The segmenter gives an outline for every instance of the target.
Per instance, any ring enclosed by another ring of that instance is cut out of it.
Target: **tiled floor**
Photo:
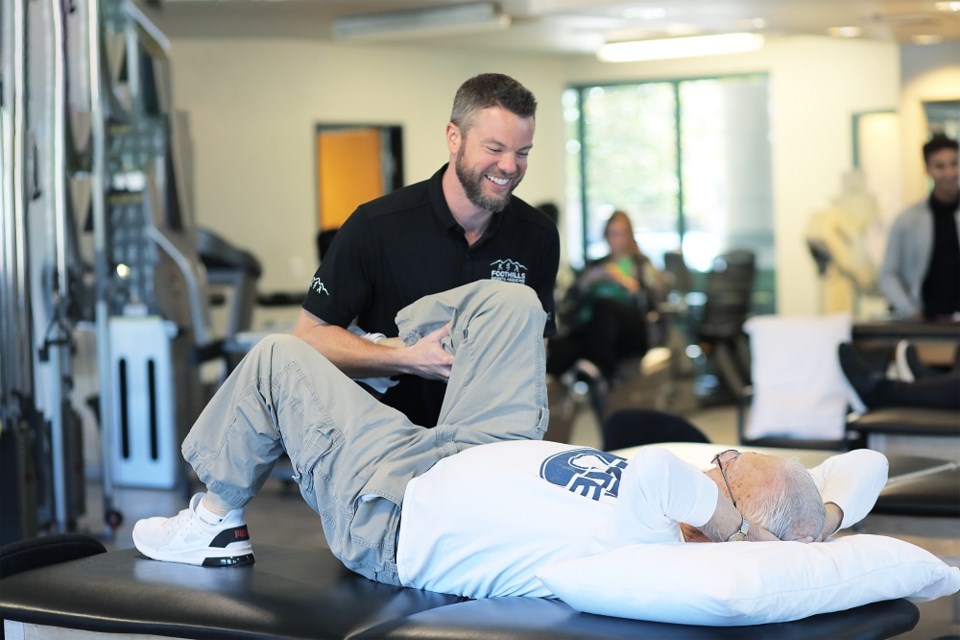
[[[317,549],[326,547],[317,516],[302,502],[296,487],[272,478],[248,508],[247,517],[253,540],[291,546],[304,549]],[[870,516],[863,524],[863,531],[901,537],[929,550],[952,564],[960,565],[960,522],[953,519],[929,519],[882,517]],[[114,535],[104,538],[108,548],[131,548],[130,530],[137,519],[150,515],[173,514],[185,504],[187,497],[183,491],[168,491],[116,488],[113,497],[114,506],[122,513],[124,520]],[[960,595],[920,604],[921,618],[916,628],[897,638],[912,640],[960,640]],[[715,442],[736,442],[735,413],[730,406],[697,411],[687,416]],[[597,423],[584,403],[578,404],[570,442],[587,446],[599,446],[600,438]],[[81,528],[97,536],[103,536],[105,532],[102,522],[102,497],[99,484],[91,483],[88,488],[87,514],[81,523]]]

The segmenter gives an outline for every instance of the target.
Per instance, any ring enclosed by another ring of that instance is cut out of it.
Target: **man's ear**
[[[458,151],[462,142],[462,132],[459,126],[458,126],[452,122],[448,122],[445,135],[450,153],[455,155]]]

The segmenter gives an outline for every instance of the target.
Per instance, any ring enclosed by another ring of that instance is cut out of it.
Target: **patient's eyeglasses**
[[[712,460],[712,464],[716,465],[720,471],[723,479],[728,491],[732,504],[736,509],[736,501],[733,495],[727,476],[726,471],[723,465],[728,464],[739,457],[741,453],[735,449],[728,449],[717,454]]]

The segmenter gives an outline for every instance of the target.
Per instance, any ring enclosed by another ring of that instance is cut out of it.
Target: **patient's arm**
[[[827,518],[822,539],[829,537],[838,529],[848,527],[862,520],[871,510],[887,480],[888,464],[886,457],[877,451],[861,449],[830,457],[822,464],[809,470],[827,506]]]
[[[843,520],[844,512],[840,506],[832,502],[824,503],[825,513],[824,525],[822,530],[816,541],[824,541],[834,534],[840,527]]]
[[[706,536],[703,532],[696,528],[684,523],[681,523],[681,533],[682,531],[684,541],[690,543],[695,543],[714,542]]]
[[[621,479],[617,503],[616,526],[616,544],[660,542],[678,540],[682,522],[695,527],[711,541],[724,541],[741,526],[741,516],[727,496],[719,491],[715,483],[698,468],[681,460],[667,450],[655,447],[647,447],[639,451],[629,463]],[[777,540],[774,536],[757,524],[751,523],[747,540]]]

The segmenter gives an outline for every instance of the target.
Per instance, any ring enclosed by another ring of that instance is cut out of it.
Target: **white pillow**
[[[578,611],[635,619],[673,623],[724,626],[747,625],[790,621],[821,613],[843,610],[872,602],[908,597],[925,601],[960,591],[960,569],[947,565],[928,552],[908,542],[884,536],[856,534],[821,543],[775,542],[681,543],[630,545],[607,553],[550,564],[538,569],[537,576],[560,598]]]
[[[753,397],[746,432],[748,439],[769,436],[786,436],[804,439],[843,439],[848,402],[860,412],[863,407],[840,368],[837,353],[839,343],[851,340],[851,317],[845,313],[827,316],[810,317],[756,316],[745,322],[744,329],[750,338],[751,370]]]

